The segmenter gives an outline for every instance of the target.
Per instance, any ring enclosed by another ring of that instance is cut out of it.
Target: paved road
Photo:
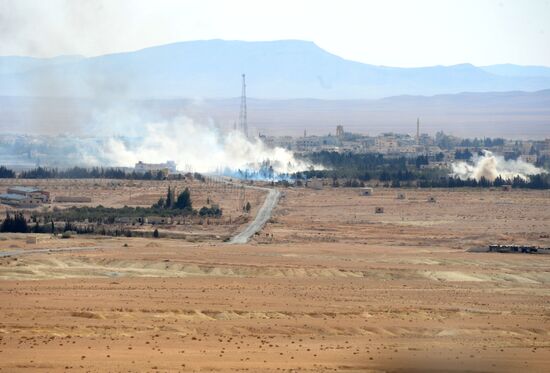
[[[257,213],[255,218],[243,231],[232,237],[229,243],[232,244],[244,244],[256,233],[262,229],[271,216],[274,208],[278,203],[281,193],[275,189],[249,186],[248,188],[250,188],[269,191],[262,206]]]

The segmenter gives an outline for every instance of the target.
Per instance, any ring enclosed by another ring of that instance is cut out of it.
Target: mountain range
[[[326,51],[311,42],[296,40],[257,42],[208,40],[175,43],[134,51],[87,58],[80,56],[63,56],[47,59],[12,56],[0,57],[0,96],[68,97],[114,99],[217,98],[238,97],[241,90],[241,74],[246,73],[248,96],[256,98],[273,99],[313,98],[318,99],[370,99],[401,95],[434,95],[472,92],[538,91],[550,88],[550,68],[539,66],[497,65],[476,67],[470,64],[408,68],[378,66],[347,60]]]

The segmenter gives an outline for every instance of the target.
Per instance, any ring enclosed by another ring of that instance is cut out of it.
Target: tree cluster
[[[187,188],[179,194],[177,198],[175,198],[175,190],[169,186],[167,192],[166,197],[162,197],[151,207],[156,209],[177,210],[181,210],[189,212],[193,212],[191,196],[188,188]]]
[[[4,166],[0,166],[0,178],[15,178],[16,176],[15,172],[13,170],[9,169]]]
[[[203,206],[199,211],[199,215],[202,217],[221,217],[222,215],[222,210],[218,207],[214,206],[210,207]]]
[[[319,178],[332,179],[334,187],[344,186],[349,187],[361,186],[361,184],[370,180],[379,180],[385,185],[395,187],[405,186],[436,187],[452,188],[457,187],[489,187],[509,184],[515,187],[537,189],[550,189],[549,174],[532,175],[526,180],[518,177],[511,180],[504,180],[499,177],[494,182],[484,179],[478,180],[472,179],[462,180],[457,177],[449,176],[449,169],[422,167],[432,161],[442,157],[436,155],[433,159],[423,155],[408,159],[404,157],[388,158],[381,154],[367,154],[343,153],[323,151],[309,154],[306,158],[313,163],[325,166],[326,170],[315,170],[296,173],[290,176],[296,181],[296,185],[303,184],[303,181],[313,178]],[[468,150],[455,152],[459,159],[469,159],[473,154]]]
[[[155,172],[151,171],[147,171],[143,173],[138,173],[134,171],[130,172],[122,168],[100,167],[87,168],[81,167],[73,167],[68,169],[64,169],[41,167],[23,171],[19,174],[19,178],[24,179],[96,179],[118,179],[141,180],[165,180],[168,176],[161,170]],[[0,166],[0,178],[16,178],[17,176],[13,170],[9,169],[4,166]],[[204,176],[198,173],[194,173],[193,177],[198,180],[204,181]],[[175,179],[181,179],[184,177],[181,173],[176,175],[170,175],[169,177]]]
[[[0,226],[0,232],[23,233],[27,233],[29,230],[25,217],[22,213],[15,213],[12,217],[9,212],[6,213],[6,217]]]

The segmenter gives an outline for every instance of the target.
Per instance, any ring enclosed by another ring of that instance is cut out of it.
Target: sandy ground
[[[473,190],[406,191],[407,200],[395,200],[396,190],[376,191],[373,197],[360,197],[356,191],[343,189],[317,191],[287,189],[268,226],[250,244],[194,243],[171,239],[126,238],[49,240],[30,245],[19,235],[2,236],[1,247],[17,245],[22,249],[46,246],[91,246],[98,250],[81,252],[27,255],[0,259],[0,372],[62,371],[117,372],[238,371],[261,372],[329,372],[546,372],[550,363],[550,256],[465,252],[467,248],[496,241],[550,245],[550,194],[538,191],[514,191],[510,193]],[[384,206],[384,214],[374,214],[375,206]],[[436,195],[437,203],[425,202],[429,195]]]

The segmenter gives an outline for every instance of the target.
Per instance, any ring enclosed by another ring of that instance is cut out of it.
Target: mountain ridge
[[[463,92],[536,91],[550,88],[550,68],[512,65],[495,65],[480,67],[467,63],[448,66],[433,66],[408,68],[374,65],[348,60],[324,50],[311,41],[283,40],[260,42],[213,40],[180,42],[145,48],[136,51],[115,53],[92,57],[73,56],[66,62],[57,59],[32,59],[31,68],[18,68],[6,64],[7,59],[15,57],[0,57],[0,72],[5,71],[1,76],[0,95],[31,96],[56,96],[65,95],[78,97],[117,96],[128,98],[176,98],[191,97],[214,98],[232,97],[240,92],[241,74],[246,73],[250,95],[268,99],[298,98],[305,97],[325,99],[372,99],[405,94],[420,95],[453,94]],[[538,76],[528,75],[536,72]]]

